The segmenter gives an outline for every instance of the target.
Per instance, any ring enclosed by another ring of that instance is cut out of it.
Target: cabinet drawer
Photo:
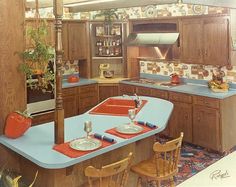
[[[194,96],[193,99],[193,103],[195,104],[202,105],[207,107],[214,108],[218,109],[220,106],[219,100],[214,98],[205,97],[201,96]]]
[[[86,107],[90,107],[95,106],[98,102],[98,98],[96,97],[86,97],[88,98],[80,99],[79,102],[79,106],[83,108]]]
[[[65,96],[76,95],[76,87],[72,87],[74,88],[63,88],[62,91],[62,95]]]
[[[55,114],[53,110],[52,112],[44,113],[36,115],[34,115],[32,121],[32,125],[42,124],[43,123],[50,122],[54,120]]]
[[[81,98],[88,97],[97,96],[98,92],[98,88],[97,84],[92,84],[94,85],[83,86],[79,87],[79,97]]]
[[[150,88],[140,87],[136,87],[136,91],[137,95],[144,96],[151,96],[151,89]]]
[[[151,94],[152,97],[155,97],[163,99],[168,99],[168,92],[166,91],[154,89],[152,89]]]
[[[120,93],[123,94],[131,94],[131,95],[135,93],[135,86],[130,85],[126,85],[122,84],[120,86]]]
[[[169,92],[169,100],[172,101],[176,101],[186,103],[192,103],[192,96],[187,94],[179,93]]]

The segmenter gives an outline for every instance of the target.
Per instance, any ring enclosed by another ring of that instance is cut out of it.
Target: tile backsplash
[[[177,63],[160,62],[150,61],[146,61],[142,60],[144,61],[140,61],[140,73],[154,74],[163,75],[171,75],[172,73],[176,73],[180,75],[181,77],[195,79],[211,80],[212,78],[212,71],[215,72],[220,70],[220,71],[224,76],[224,81],[235,83],[236,83],[236,66],[227,66],[221,67],[206,65],[187,64]]]
[[[67,60],[69,61],[64,61],[62,67],[62,71],[63,75],[66,75],[75,73],[79,73],[79,61],[77,60]]]

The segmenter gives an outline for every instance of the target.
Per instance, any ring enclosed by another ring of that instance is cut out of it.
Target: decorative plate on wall
[[[198,5],[194,5],[193,4],[192,9],[195,14],[201,15],[199,14],[204,14],[206,10],[206,6]]]
[[[157,13],[157,10],[155,6],[154,5],[150,5],[146,7],[145,13],[146,17],[156,17]]]

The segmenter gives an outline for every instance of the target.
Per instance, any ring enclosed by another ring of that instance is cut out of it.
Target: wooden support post
[[[56,104],[54,126],[55,143],[57,144],[64,143],[64,111],[63,107],[62,88],[62,70],[61,72],[62,64],[62,56],[63,52],[62,47],[62,26],[63,6],[63,0],[54,0],[54,5],[55,25],[55,41],[56,61]]]

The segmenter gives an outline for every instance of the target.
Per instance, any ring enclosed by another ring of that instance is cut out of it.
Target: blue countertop
[[[196,95],[209,97],[213,98],[222,99],[235,95],[236,95],[236,91],[235,86],[236,85],[230,84],[230,88],[231,87],[228,92],[222,93],[218,93],[214,92],[210,89],[209,89],[207,85],[207,81],[202,80],[186,79],[181,79],[181,81],[183,84],[178,85],[180,86],[169,87],[157,85],[147,84],[137,83],[127,81],[129,80],[124,80],[120,82],[123,83],[131,85],[142,86],[143,86],[151,88],[154,88],[162,90],[177,92],[191,94]],[[155,79],[163,81],[168,81],[171,79],[167,76],[153,75],[148,74],[144,74],[142,73],[140,77],[143,78],[151,79]]]
[[[75,83],[69,83],[68,84],[67,79],[63,79],[62,84],[62,88],[67,88],[80,86],[92,84],[97,83],[97,81],[91,79],[81,78],[80,77],[79,82]]]
[[[166,100],[149,97],[139,97],[142,99],[149,100],[139,112],[134,120],[146,121],[158,125],[158,128],[145,133],[141,134],[129,139],[124,139],[105,133],[106,130],[117,126],[126,123],[130,122],[129,117],[119,116],[97,115],[89,114],[89,111],[82,115],[77,116],[65,119],[65,142],[81,137],[85,137],[85,133],[83,130],[84,122],[88,120],[92,121],[92,125],[93,129],[92,133],[99,133],[115,139],[118,142],[110,146],[103,148],[97,150],[80,157],[76,158],[71,158],[64,155],[52,149],[54,145],[54,124],[53,122],[31,127],[22,137],[15,139],[10,139],[1,134],[0,139],[0,143],[17,153],[28,159],[34,163],[44,168],[53,169],[64,168],[81,162],[118,148],[137,141],[148,137],[160,132],[164,130],[167,124],[169,118],[173,109],[173,104]]]

